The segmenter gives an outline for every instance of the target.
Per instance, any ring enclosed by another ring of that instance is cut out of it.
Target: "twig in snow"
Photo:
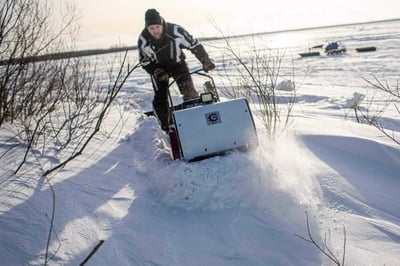
[[[295,235],[301,239],[307,242],[311,243],[322,253],[337,265],[340,266],[344,266],[345,259],[346,241],[346,231],[344,225],[343,228],[344,238],[343,249],[343,253],[342,262],[339,261],[339,260],[333,253],[329,248],[326,241],[326,235],[325,233],[324,245],[323,249],[314,239],[311,232],[309,222],[308,215],[307,211],[305,212],[306,216],[306,221],[308,237],[307,238],[296,234]]]

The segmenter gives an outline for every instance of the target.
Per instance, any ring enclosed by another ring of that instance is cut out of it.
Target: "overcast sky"
[[[149,8],[156,8],[167,21],[180,24],[196,37],[218,36],[216,26],[221,29],[227,34],[237,34],[253,32],[283,30],[288,29],[370,21],[387,19],[400,18],[400,0],[333,0],[329,1],[317,0],[247,0],[238,3],[225,0],[96,0],[70,0],[75,2],[80,15],[79,23],[81,27],[79,39],[79,46],[85,48],[107,48],[113,45],[136,45],[137,37],[144,26],[144,13]]]

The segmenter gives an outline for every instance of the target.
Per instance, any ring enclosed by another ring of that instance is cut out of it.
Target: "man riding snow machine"
[[[189,100],[174,106],[169,91],[170,113],[170,123],[168,133],[170,140],[172,155],[173,160],[180,159],[188,161],[195,161],[226,153],[227,151],[236,150],[245,150],[258,145],[258,142],[254,120],[246,98],[239,98],[221,102],[212,77],[206,74],[196,71],[191,73],[207,77],[209,80],[204,83],[204,92],[200,94],[199,98]],[[145,115],[155,115],[152,110]],[[171,82],[168,87],[170,87],[175,82]]]

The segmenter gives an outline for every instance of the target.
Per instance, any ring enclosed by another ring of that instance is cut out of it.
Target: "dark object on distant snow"
[[[356,48],[356,51],[359,52],[367,52],[376,51],[376,47],[372,46],[368,46],[370,47],[364,47]]]
[[[325,46],[324,50],[327,55],[341,54],[346,52],[346,47],[338,42],[330,42]]]
[[[323,44],[319,44],[321,45],[316,45],[311,48],[315,48],[316,49],[317,48],[322,49],[323,48]]]
[[[298,54],[302,57],[307,57],[320,56],[320,52],[318,51],[314,51],[311,49],[320,49],[324,46],[322,45],[315,45],[308,49],[308,52],[300,53]]]
[[[298,54],[302,57],[309,57],[316,56],[320,56],[320,52],[308,52],[304,53],[300,53]]]

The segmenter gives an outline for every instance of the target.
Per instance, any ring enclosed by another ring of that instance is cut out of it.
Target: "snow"
[[[399,76],[399,21],[283,33],[261,36],[265,45],[285,50],[285,60],[282,66],[282,80],[289,80],[290,89],[284,89],[283,94],[290,92],[296,83],[297,102],[293,111],[293,119],[287,130],[272,140],[258,121],[257,128],[260,146],[246,153],[237,152],[192,163],[171,160],[167,136],[161,131],[154,117],[147,117],[142,113],[151,109],[152,91],[148,76],[142,69],[132,74],[105,121],[105,125],[84,153],[51,177],[55,198],[54,233],[49,245],[50,265],[76,265],[82,262],[100,240],[106,240],[86,265],[334,265],[311,244],[298,237],[307,237],[306,212],[313,238],[323,246],[325,242],[339,261],[343,255],[344,236],[346,238],[345,265],[400,265],[400,147],[372,126],[357,123],[350,104],[383,104],[386,96],[370,86],[362,78],[372,80],[376,77],[395,86]],[[22,174],[10,177],[9,169],[18,164],[20,154],[14,150],[1,159],[2,164],[0,188],[0,260],[2,265],[43,265],[52,210],[52,191],[45,180],[35,168],[35,161],[29,162]],[[349,53],[342,55],[301,58],[297,55],[311,46],[335,39],[346,44]],[[382,118],[397,137],[400,130],[400,118],[397,110],[388,108]],[[217,64],[215,75],[225,66],[217,48],[224,42],[215,41],[204,43]],[[377,52],[356,53],[354,47],[377,46]],[[198,68],[198,62],[189,55],[189,64]],[[1,130],[2,143],[7,137],[7,131]],[[279,39],[279,47],[274,47],[274,39]],[[293,42],[293,36],[303,36]],[[2,154],[7,147],[1,145]],[[136,55],[131,54],[132,63]]]

